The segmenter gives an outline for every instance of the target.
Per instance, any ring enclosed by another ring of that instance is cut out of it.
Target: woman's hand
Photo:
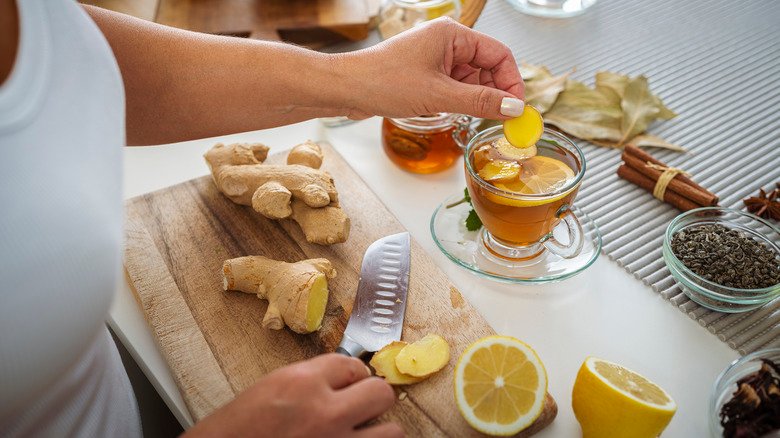
[[[395,398],[392,388],[380,378],[371,377],[368,369],[360,360],[336,354],[328,354],[282,368],[268,374],[234,400],[197,424],[186,433],[187,437],[235,436],[240,437],[307,437],[311,436],[332,437],[403,437],[403,430],[395,423],[384,423],[358,429],[357,427],[381,415],[393,405]]]
[[[363,118],[373,115],[393,117],[407,117],[442,112],[462,113],[492,119],[504,119],[521,115],[523,106],[524,85],[514,58],[509,48],[495,39],[464,26],[448,18],[440,18],[414,28],[371,48],[346,55],[351,72],[360,82],[359,87],[344,92],[352,99],[347,103],[351,118]]]

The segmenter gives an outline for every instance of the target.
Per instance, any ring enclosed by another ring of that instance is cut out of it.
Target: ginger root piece
[[[304,165],[315,169],[319,169],[322,163],[323,155],[319,145],[309,140],[292,148],[288,155],[287,160],[287,165],[296,164]]]
[[[338,195],[332,177],[326,172],[318,169],[322,159],[321,149],[315,143],[307,142],[294,148],[288,160],[302,164],[274,165],[263,164],[270,148],[261,144],[217,144],[203,155],[211,171],[213,179],[219,191],[238,204],[250,206],[264,216],[275,220],[291,218],[301,226],[308,242],[320,244],[332,244],[347,241],[351,222],[338,204]]]
[[[440,370],[446,366],[450,359],[450,347],[446,340],[440,336],[435,334],[429,334],[419,340],[408,345],[399,351],[395,359],[395,363],[398,371],[409,376],[420,377],[426,377]]]
[[[385,381],[392,385],[405,385],[417,383],[425,378],[406,375],[398,371],[395,362],[397,356],[400,351],[408,345],[406,342],[396,341],[387,345],[374,354],[369,364],[374,368],[377,376],[384,377]]]
[[[295,332],[303,334],[318,330],[321,326],[328,299],[328,288],[327,279],[336,277],[336,272],[329,261],[325,258],[304,260],[294,263],[273,260],[260,256],[246,256],[225,261],[223,265],[223,290],[234,290],[257,295],[259,298],[268,300],[268,307],[262,322],[262,327],[277,330],[282,329],[285,325]]]

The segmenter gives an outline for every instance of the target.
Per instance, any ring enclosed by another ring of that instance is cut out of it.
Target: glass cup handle
[[[451,135],[457,145],[464,151],[465,151],[471,138],[477,134],[476,130],[473,126],[474,118],[470,116],[465,115],[454,121],[455,127]]]
[[[558,216],[566,224],[570,242],[565,245],[559,242],[550,234],[548,238],[541,243],[552,253],[567,259],[575,257],[580,254],[583,247],[585,237],[583,229],[577,217],[571,210],[569,205],[565,204],[559,209]]]

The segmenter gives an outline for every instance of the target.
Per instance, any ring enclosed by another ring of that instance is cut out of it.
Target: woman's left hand
[[[359,86],[344,92],[350,97],[347,103],[350,118],[358,119],[376,115],[391,117],[408,117],[441,112],[461,113],[491,119],[504,119],[521,115],[523,106],[524,85],[512,52],[506,45],[486,35],[468,28],[448,18],[440,18],[411,29],[368,49],[344,55]]]

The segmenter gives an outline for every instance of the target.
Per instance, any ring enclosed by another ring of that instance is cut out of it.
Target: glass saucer
[[[465,202],[450,208],[445,207],[460,201],[463,197],[462,192],[446,199],[434,212],[429,225],[433,239],[444,254],[457,264],[477,274],[502,282],[531,284],[564,280],[578,274],[591,265],[597,258],[601,249],[602,240],[597,226],[585,212],[573,205],[572,210],[580,220],[585,236],[583,247],[578,255],[568,260],[545,250],[538,256],[530,260],[512,261],[499,258],[492,255],[483,243],[484,228],[474,231],[468,231],[465,226],[465,220],[472,206]],[[566,226],[562,224],[553,230],[554,237],[562,243],[568,243]]]

